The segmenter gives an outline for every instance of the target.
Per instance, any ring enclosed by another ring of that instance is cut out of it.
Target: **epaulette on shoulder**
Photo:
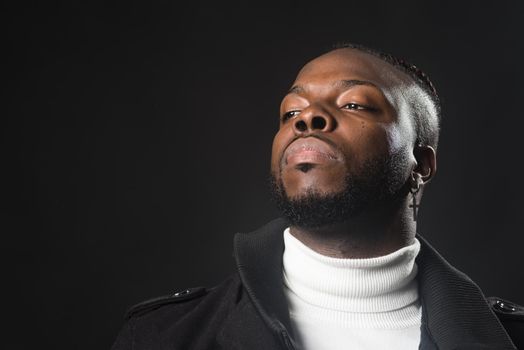
[[[520,320],[524,322],[524,307],[513,302],[497,297],[488,297],[487,300],[491,308],[495,313],[499,319],[504,320]]]
[[[490,306],[512,340],[517,349],[524,349],[524,307],[513,302],[508,301],[498,297],[488,297],[487,300]]]
[[[197,287],[193,288],[190,288],[175,292],[175,293],[151,299],[145,301],[137,304],[131,307],[126,313],[125,318],[127,320],[134,316],[139,316],[154,310],[160,307],[168,304],[179,303],[191,300],[197,298],[206,294],[207,290],[203,287]]]

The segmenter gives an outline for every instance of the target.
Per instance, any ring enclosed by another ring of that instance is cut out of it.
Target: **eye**
[[[377,108],[366,105],[363,105],[355,103],[349,103],[344,105],[340,108],[347,110],[360,111],[374,112],[377,112],[378,110]]]
[[[287,112],[283,114],[282,119],[281,117],[282,122],[284,122],[296,116],[301,112],[297,110],[293,110],[288,112]]]
[[[349,103],[341,107],[344,109],[357,110],[361,110],[368,109],[370,108],[354,103]]]

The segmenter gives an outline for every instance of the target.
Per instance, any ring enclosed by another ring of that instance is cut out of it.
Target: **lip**
[[[306,163],[311,164],[323,164],[333,162],[338,162],[340,159],[338,152],[325,142],[315,137],[299,138],[293,142],[288,146],[283,155],[284,165],[292,166]]]

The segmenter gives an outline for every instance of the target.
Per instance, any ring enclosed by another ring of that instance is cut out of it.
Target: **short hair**
[[[397,69],[411,77],[414,82],[422,89],[429,98],[435,108],[436,120],[429,115],[429,111],[421,112],[420,106],[412,106],[415,112],[413,116],[415,127],[417,145],[428,145],[436,149],[438,144],[441,118],[441,107],[440,100],[435,87],[427,75],[423,71],[413,64],[405,60],[383,52],[359,44],[349,43],[338,43],[331,49],[340,49],[345,48],[354,49],[374,56],[388,63]]]

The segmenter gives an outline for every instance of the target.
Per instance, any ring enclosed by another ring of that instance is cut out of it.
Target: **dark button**
[[[191,293],[191,290],[189,289],[184,290],[179,292],[174,293],[173,297],[178,297],[186,295]]]
[[[500,300],[496,300],[495,304],[492,306],[496,309],[502,312],[511,313],[515,312],[516,310],[516,308],[514,304],[504,301]]]

